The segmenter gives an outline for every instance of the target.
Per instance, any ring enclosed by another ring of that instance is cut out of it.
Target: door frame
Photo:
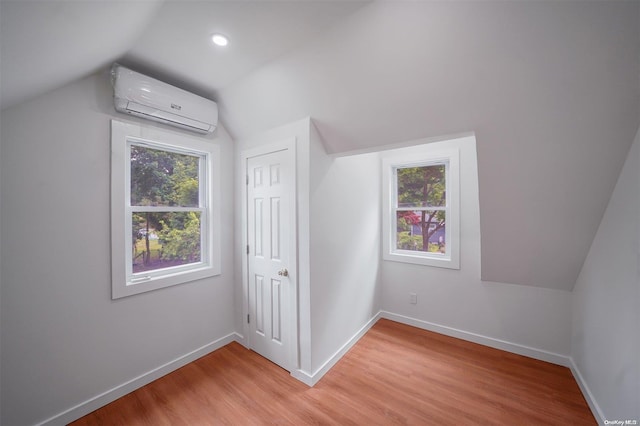
[[[250,349],[254,349],[251,342],[250,329],[247,320],[249,313],[249,291],[248,274],[249,262],[246,248],[249,244],[248,233],[248,159],[280,151],[288,151],[287,160],[290,166],[290,179],[288,192],[289,200],[290,233],[289,238],[289,251],[290,259],[287,268],[289,272],[290,297],[286,302],[287,316],[289,320],[287,333],[290,344],[288,351],[287,363],[286,368],[291,374],[299,368],[298,309],[298,258],[297,193],[297,179],[296,138],[292,137],[278,142],[263,145],[241,151],[242,174],[241,178],[242,246],[241,244],[242,260],[242,327],[246,346]]]

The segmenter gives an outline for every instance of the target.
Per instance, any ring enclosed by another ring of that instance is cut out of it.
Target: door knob
[[[284,269],[282,269],[278,271],[278,275],[286,277],[288,277],[289,273],[288,275],[288,271],[285,267]]]

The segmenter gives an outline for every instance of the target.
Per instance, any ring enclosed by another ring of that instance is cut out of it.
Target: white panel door
[[[247,159],[247,219],[248,267],[249,329],[249,346],[258,353],[289,371],[290,338],[289,334],[290,292],[288,272],[290,247],[289,242],[290,223],[288,198],[291,175],[287,149]]]

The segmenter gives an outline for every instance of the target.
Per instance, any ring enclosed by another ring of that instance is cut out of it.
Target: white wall
[[[569,365],[571,306],[571,293],[559,290],[482,281],[480,275],[480,226],[476,150],[474,137],[459,138],[448,142],[432,142],[426,145],[335,158],[326,154],[312,123],[305,119],[237,143],[243,149],[292,137],[297,139],[299,268],[299,307],[300,369],[304,376],[320,377],[338,351],[381,309],[386,317],[481,343],[565,365]],[[427,149],[441,150],[445,144],[460,148],[461,216],[461,270],[455,270],[415,265],[381,260],[381,173],[380,156],[416,152]],[[408,295],[418,293],[418,304],[410,305]]]
[[[460,242],[460,270],[455,270],[387,261],[382,261],[382,292],[383,310],[395,314],[394,318],[444,333],[552,361],[563,363],[569,352],[570,326],[570,292],[527,286],[481,281],[480,271],[481,267],[480,220],[476,150],[475,140],[472,136],[459,139],[388,151],[381,154],[390,156],[457,146],[460,150],[461,221]],[[409,293],[417,293],[417,305],[409,304]],[[491,214],[489,208],[482,214]]]
[[[40,422],[242,328],[242,291],[235,278],[241,276],[239,257],[233,257],[241,239],[237,217],[239,182],[233,187],[233,149],[238,160],[240,150],[294,136],[297,141],[299,254],[299,308],[300,370],[312,376],[381,308],[402,320],[469,338],[558,362],[570,352],[604,413],[613,418],[639,416],[633,409],[638,406],[638,254],[640,205],[638,136],[578,281],[573,299],[573,342],[571,346],[571,292],[480,281],[480,225],[475,141],[468,139],[458,140],[461,156],[461,269],[457,271],[380,260],[380,161],[377,153],[334,158],[327,155],[309,117],[234,145],[222,126],[211,140],[221,146],[223,158],[223,248],[223,276],[117,300],[110,300],[109,191],[109,119],[123,117],[113,111],[108,76],[100,73],[1,113],[0,201],[1,261],[2,281],[0,306],[2,358],[0,372],[2,376],[1,403],[3,424],[19,425]],[[409,292],[418,293],[418,305],[409,305]],[[427,149],[439,149],[438,143],[430,143]]]
[[[640,135],[639,131],[629,153],[574,289],[573,296],[573,328],[571,348],[571,356],[590,394],[592,404],[602,420],[640,420],[640,249]]]
[[[296,139],[297,171],[298,247],[298,305],[299,371],[293,374],[310,384],[318,371],[379,311],[379,227],[380,215],[379,158],[374,154],[334,159],[327,155],[313,124],[309,117],[237,142],[237,155],[238,177],[241,173],[240,154],[243,150],[292,138]],[[236,287],[236,309],[242,313],[242,287],[239,283]],[[241,225],[237,224],[236,245],[241,248]],[[237,276],[241,276],[240,262],[236,260]],[[240,330],[244,315],[238,315]],[[240,209],[240,200],[236,199],[236,207]],[[237,184],[237,194],[243,193]]]
[[[223,255],[221,276],[111,301],[110,264],[110,118],[127,119],[114,111],[108,74],[102,73],[73,83],[63,88],[2,112],[1,157],[1,269],[2,425],[25,425],[43,421],[232,333],[234,329],[233,290],[233,204],[232,143],[224,129],[220,127],[210,142],[220,145],[222,156],[222,237]]]
[[[379,298],[380,240],[380,160],[376,153],[333,158],[327,156],[318,136],[311,138],[310,227],[312,372],[316,373],[334,354],[377,314],[381,306]]]

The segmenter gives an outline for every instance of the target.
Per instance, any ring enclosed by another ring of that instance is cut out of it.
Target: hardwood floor
[[[567,368],[448,337],[383,319],[378,321],[315,387],[310,388],[294,379],[285,370],[236,343],[232,343],[76,421],[72,425],[189,425],[328,424],[351,425],[375,424],[472,425],[597,425],[571,373]]]

